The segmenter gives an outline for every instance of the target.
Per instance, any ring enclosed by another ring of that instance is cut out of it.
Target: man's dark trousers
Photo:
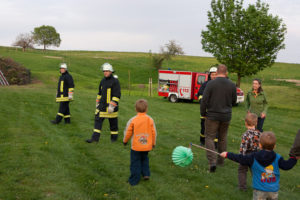
[[[70,123],[70,114],[69,105],[69,101],[65,101],[67,102],[60,102],[59,111],[57,114],[56,118],[56,122],[59,123],[64,117],[65,123]]]
[[[217,151],[220,153],[226,151],[227,147],[227,133],[230,122],[231,121],[226,122],[211,120],[206,118],[205,123],[205,147],[212,150],[215,150],[214,140],[218,132],[218,147]],[[218,156],[218,160],[216,154],[208,151],[206,151],[207,158],[210,166],[216,166],[216,164],[222,165],[224,162],[224,158]]]
[[[100,134],[102,129],[103,121],[107,118],[99,117],[99,115],[98,113],[95,117],[94,130],[92,137],[93,140],[98,142],[100,137]],[[111,136],[111,140],[113,141],[117,140],[118,134],[118,119],[117,117],[115,118],[108,118],[110,126]]]

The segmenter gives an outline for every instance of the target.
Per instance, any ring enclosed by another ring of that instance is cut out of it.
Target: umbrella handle
[[[203,149],[210,152],[214,153],[218,155],[219,155],[221,154],[217,152],[210,149],[208,149],[204,147],[194,144],[190,143],[189,145],[189,149],[190,148],[193,146]]]

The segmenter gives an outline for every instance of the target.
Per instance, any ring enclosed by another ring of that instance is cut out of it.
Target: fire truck
[[[159,70],[158,91],[158,95],[168,98],[170,102],[176,103],[179,99],[190,100],[198,100],[197,95],[198,91],[203,83],[208,80],[209,74],[196,72],[184,71],[163,70]],[[243,91],[239,88],[237,88],[237,104],[244,101],[244,95]]]

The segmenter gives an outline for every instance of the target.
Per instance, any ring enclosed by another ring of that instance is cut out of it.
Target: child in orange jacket
[[[141,174],[145,180],[149,180],[150,174],[148,152],[155,148],[157,131],[156,132],[155,124],[152,118],[146,114],[148,107],[147,100],[141,99],[136,101],[135,108],[136,106],[137,115],[130,119],[127,124],[126,128],[124,132],[124,137],[123,142],[125,146],[131,138],[131,150],[130,159],[131,163],[130,166],[130,170],[131,174],[128,181],[132,186],[138,184],[140,180]]]

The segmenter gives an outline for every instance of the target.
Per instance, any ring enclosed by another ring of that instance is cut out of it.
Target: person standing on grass
[[[199,100],[201,106],[201,100],[203,96],[204,91],[208,82],[215,79],[216,78],[217,68],[218,67],[211,67],[209,71],[208,81],[207,79],[207,81],[203,83],[198,91],[197,96]],[[201,128],[200,133],[200,144],[204,146],[205,144],[205,119],[204,117],[200,115],[200,120],[201,118],[200,124]],[[214,141],[215,141],[215,148],[217,148],[217,143],[218,141],[217,136]]]
[[[124,132],[123,145],[124,143],[125,147],[131,138],[130,169],[131,174],[128,180],[129,184],[133,186],[138,184],[140,180],[141,174],[145,180],[149,180],[150,174],[149,162],[148,153],[150,151],[155,147],[156,143],[156,139],[157,133],[156,129],[155,124],[152,118],[146,114],[148,109],[148,104],[146,100],[142,99],[136,101],[135,107],[138,114],[129,120],[125,129]]]
[[[91,138],[86,140],[87,143],[98,142],[100,137],[103,122],[105,118],[108,118],[110,126],[111,136],[111,142],[117,141],[118,135],[118,107],[121,94],[120,84],[117,78],[114,77],[112,73],[114,72],[112,65],[108,63],[104,63],[101,67],[105,77],[101,81],[99,87],[99,91],[96,100],[96,105],[95,120],[93,133]]]
[[[274,151],[276,144],[276,138],[274,132],[263,132],[260,137],[260,141],[259,146],[261,151],[249,154],[249,155],[236,154],[228,152],[222,152],[221,156],[250,167],[252,174],[253,196],[253,200],[277,200],[278,196],[280,176],[280,170],[278,169],[287,170],[292,169],[296,164],[298,158],[294,157],[290,157],[288,160],[284,160],[281,156]]]
[[[251,91],[248,92],[246,96],[245,105],[248,113],[251,112],[251,113],[255,113],[258,117],[257,129],[261,132],[263,132],[263,127],[264,121],[266,117],[268,107],[268,103],[266,97],[266,96],[262,88],[262,84],[260,79],[254,79],[252,83],[252,87]]]
[[[240,146],[240,154],[245,155],[255,152],[259,151],[259,141],[260,135],[261,133],[257,130],[255,128],[257,124],[257,115],[253,113],[247,113],[246,117],[245,118],[245,125],[247,129],[247,130],[242,136],[242,138]],[[245,191],[246,191],[247,187],[247,176],[248,168],[250,168],[246,165],[241,165],[240,163],[238,170],[238,181],[239,189]]]
[[[201,116],[205,117],[205,147],[214,151],[215,150],[214,141],[218,133],[218,152],[226,151],[227,145],[227,133],[231,118],[232,112],[232,106],[236,103],[237,97],[235,84],[227,78],[227,67],[222,64],[218,66],[216,79],[209,82],[205,88],[200,108],[201,112]],[[206,151],[206,155],[210,166],[209,171],[211,172],[215,172],[217,164],[222,166],[224,163],[224,158],[220,157],[219,156],[217,160],[217,155],[211,152]]]
[[[65,63],[61,63],[60,66],[60,71],[61,75],[59,79],[58,85],[56,98],[56,102],[60,103],[59,110],[56,116],[55,120],[49,121],[53,124],[59,124],[64,117],[65,124],[69,124],[70,122],[70,116],[71,118],[69,107],[69,102],[73,100],[74,82],[72,77],[68,71],[67,70],[67,66]]]

